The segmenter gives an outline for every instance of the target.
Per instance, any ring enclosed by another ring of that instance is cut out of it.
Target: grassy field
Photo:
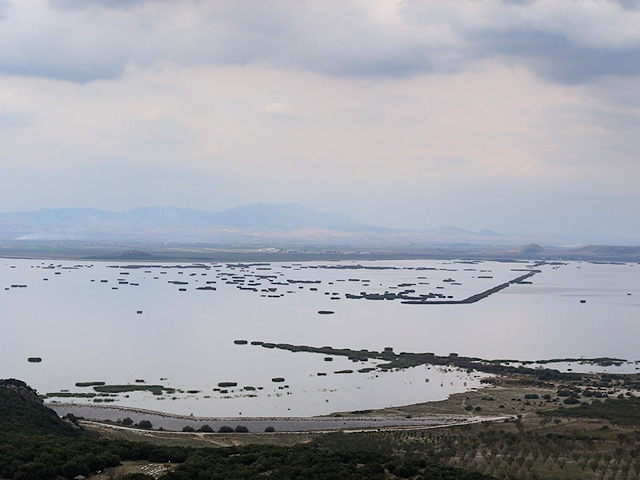
[[[168,471],[171,471],[176,466],[169,463],[155,463],[144,461],[123,461],[121,466],[106,469],[106,471],[102,473],[94,475],[90,478],[93,480],[111,480],[115,478],[120,478],[128,474],[141,473],[157,478],[158,478]]]
[[[349,416],[380,416],[395,417],[445,415],[501,416],[533,413],[540,409],[550,409],[555,407],[541,400],[544,395],[554,395],[556,390],[549,388],[542,388],[498,386],[463,393],[453,394],[446,400],[435,402],[429,402],[399,407],[392,407],[379,410],[352,412],[343,412],[332,415]],[[539,395],[539,400],[527,400],[525,395]]]

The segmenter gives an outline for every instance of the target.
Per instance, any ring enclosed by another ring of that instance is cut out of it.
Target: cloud
[[[0,206],[22,205],[83,206],[120,210],[156,203],[214,210],[259,201],[304,203],[322,210],[342,210],[369,222],[407,226],[445,224],[510,231],[505,226],[529,223],[562,230],[565,226],[558,212],[577,212],[573,219],[586,219],[593,210],[604,223],[607,208],[637,216],[640,171],[638,129],[640,125],[639,12],[634,2],[585,0],[580,2],[478,0],[473,2],[360,0],[301,2],[286,0],[237,2],[184,0],[118,2],[59,0],[0,1],[0,95]],[[637,229],[629,222],[620,222],[619,231]]]
[[[443,68],[462,69],[467,67],[470,59],[505,57],[505,63],[526,65],[541,75],[553,80],[565,83],[583,83],[604,75],[635,75],[639,73],[640,43],[640,11],[628,8],[632,5],[613,1],[556,2],[552,0],[498,3],[492,2],[475,2],[466,8],[457,10],[451,14],[438,15],[437,10],[434,17],[450,26],[464,43],[465,47],[452,49],[452,61],[442,64]],[[434,16],[434,4],[430,2],[408,1],[405,5],[404,15],[418,26],[430,21]]]
[[[504,56],[507,63],[520,63],[528,66],[540,75],[557,82],[568,84],[588,83],[598,78],[612,75],[633,76],[640,74],[640,49],[631,48],[625,49],[594,49],[570,43],[565,36],[551,33],[531,31],[521,31],[487,35],[481,32],[475,39],[484,46],[484,52],[490,52],[490,56]]]
[[[51,7],[58,10],[67,10],[86,9],[97,8],[120,9],[132,9],[149,2],[154,1],[163,1],[161,0],[49,0]],[[179,1],[177,0],[167,0],[170,1]]]
[[[35,120],[36,112],[32,105],[24,98],[9,90],[5,90],[0,87],[0,128],[20,127],[24,127],[30,124]]]
[[[0,109],[0,128],[22,127],[29,124],[33,121],[33,116],[27,113],[23,112]]]
[[[359,78],[339,79],[322,75],[264,67],[185,67],[168,64],[154,69],[130,68],[121,79],[80,85],[42,79],[3,79],[0,88],[17,98],[27,98],[40,109],[32,123],[10,133],[0,130],[3,151],[17,163],[36,171],[69,170],[80,164],[100,170],[117,161],[138,165],[140,169],[176,165],[202,176],[226,178],[229,185],[239,185],[238,198],[250,191],[268,193],[270,186],[290,176],[293,180],[279,189],[283,200],[320,194],[323,183],[343,192],[355,189],[368,196],[383,188],[435,197],[450,189],[457,191],[486,182],[553,182],[600,191],[635,191],[640,168],[633,155],[638,146],[635,133],[640,117],[640,89],[634,80],[612,80],[593,86],[566,87],[543,81],[524,68],[512,69],[488,60],[465,73],[363,81]]]
[[[278,116],[285,115],[289,112],[289,108],[284,104],[280,102],[275,101],[265,104],[257,106],[257,110],[266,114],[271,115]]]
[[[612,0],[622,8],[626,10],[636,10],[640,9],[640,0]]]
[[[390,2],[383,0],[357,0],[310,3],[281,0],[267,3],[251,0],[241,3],[229,1],[205,2],[193,0],[135,1],[26,0],[14,1],[8,9],[6,1],[0,4],[0,19],[4,4],[5,18],[0,34],[0,70],[6,74],[48,77],[80,82],[122,76],[129,65],[151,67],[164,62],[187,65],[268,65],[278,68],[303,70],[332,76],[391,77],[462,71],[480,59],[504,57],[506,62],[526,65],[547,78],[566,83],[581,83],[605,75],[636,75],[640,66],[640,12],[635,1],[625,0],[566,2],[552,0],[497,2],[490,0],[454,3],[447,0]]]

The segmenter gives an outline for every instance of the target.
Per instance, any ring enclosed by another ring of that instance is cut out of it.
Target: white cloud
[[[269,115],[273,115],[277,116],[282,115],[289,113],[289,108],[284,103],[273,101],[266,104],[260,105],[257,108],[257,110],[264,113]]]
[[[36,109],[25,99],[11,91],[0,88],[0,128],[21,127],[26,125],[33,121],[36,114]]]
[[[544,182],[548,178],[569,183],[609,178],[616,189],[635,187],[639,167],[632,156],[637,144],[633,132],[640,119],[635,106],[600,102],[609,85],[586,87],[564,87],[541,81],[524,68],[510,69],[488,61],[465,73],[376,80],[337,79],[321,75],[259,67],[181,67],[167,64],[159,69],[131,68],[122,79],[81,85],[49,80],[2,79],[0,89],[12,98],[30,98],[38,107],[38,114],[31,124],[1,135],[4,150],[22,164],[54,170],[79,163],[96,165],[118,159],[149,167],[177,165],[213,176],[221,174],[249,184],[277,180],[293,172],[301,186],[322,180],[338,188],[372,191],[387,184],[418,191],[429,181],[432,194],[488,180]],[[638,90],[629,79],[624,88]]]

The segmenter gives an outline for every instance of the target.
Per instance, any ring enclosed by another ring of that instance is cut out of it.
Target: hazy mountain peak
[[[479,231],[478,230],[477,234],[485,236],[499,237],[501,235],[493,230],[488,229],[484,229]]]
[[[211,212],[168,206],[141,207],[125,212],[109,212],[96,209],[74,208],[54,209],[46,208],[34,212],[0,213],[0,237],[9,238],[51,240],[78,239],[90,239],[96,236],[104,238],[157,238],[206,241],[214,238],[228,227],[241,230],[247,233],[252,229],[290,232],[303,230],[332,231],[359,231],[373,228],[341,213],[319,211],[293,203],[281,204],[257,203],[218,212]]]
[[[273,228],[285,230],[299,230],[309,228],[317,228],[334,230],[357,229],[366,225],[346,215],[336,212],[320,212],[311,208],[292,203],[274,204],[260,202],[250,205],[236,207],[216,214],[218,224],[231,226]]]
[[[428,232],[433,234],[445,236],[458,236],[456,235],[471,233],[467,231],[457,227],[449,226],[444,226],[446,227],[441,227],[429,230]]]
[[[511,250],[511,252],[516,254],[523,255],[538,255],[544,252],[544,248],[539,245],[534,243],[535,244],[530,244],[519,247]]]

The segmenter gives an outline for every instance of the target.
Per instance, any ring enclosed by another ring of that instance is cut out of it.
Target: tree
[[[121,480],[149,480],[154,479],[154,477],[140,472],[132,472],[134,473],[129,473],[124,475]]]
[[[138,428],[145,429],[151,429],[152,427],[152,423],[148,420],[141,420],[137,425]]]

